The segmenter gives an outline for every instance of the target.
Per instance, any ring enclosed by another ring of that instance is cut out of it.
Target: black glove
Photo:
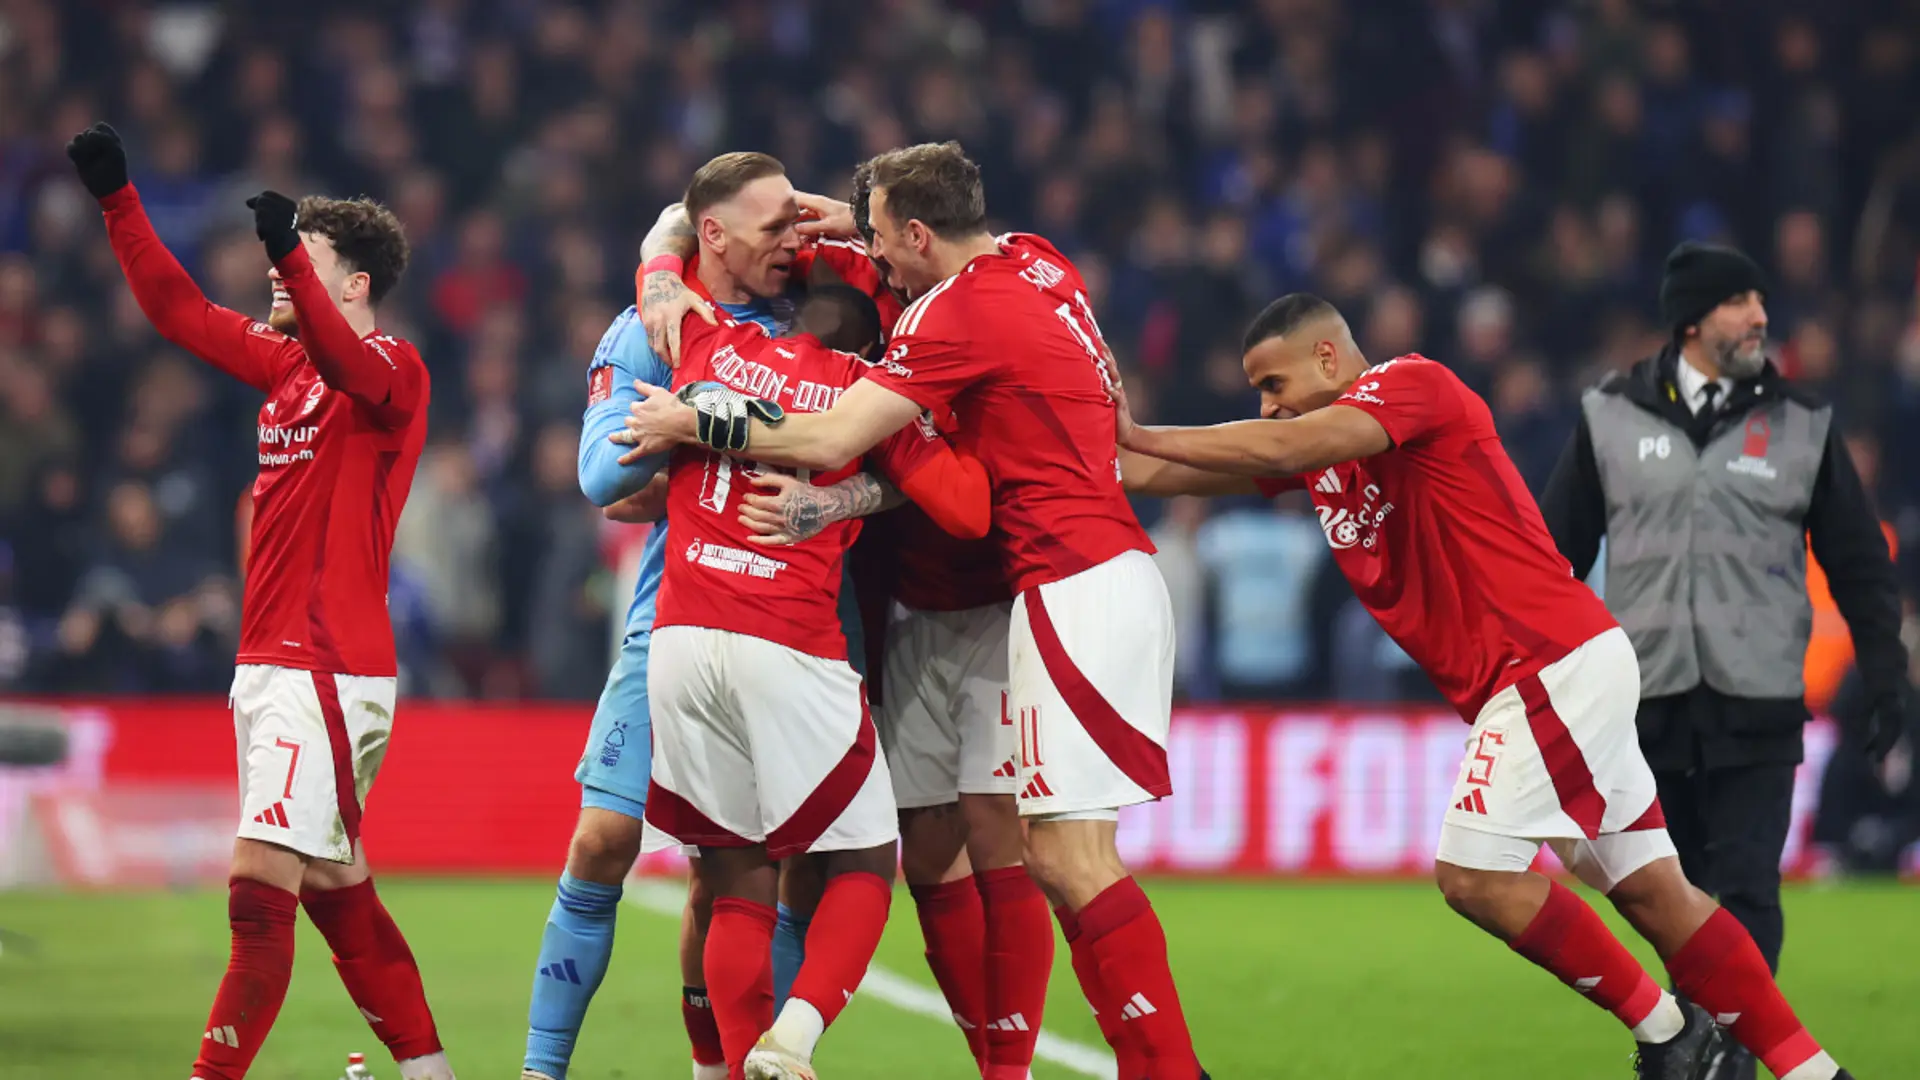
[[[1877,766],[1883,761],[1905,733],[1907,718],[1907,701],[1904,695],[1895,695],[1876,702],[1865,717],[1858,735],[1870,760]]]
[[[71,139],[66,148],[66,153],[75,166],[82,183],[96,199],[105,198],[128,185],[127,159],[121,139],[115,129],[103,122],[98,122]]]
[[[769,425],[778,425],[784,418],[784,410],[775,402],[746,395],[713,381],[698,381],[682,387],[675,396],[696,410],[697,416],[697,436],[703,444],[723,453],[738,453],[746,450],[751,432],[750,419],[757,418]]]
[[[264,244],[270,259],[277,263],[301,244],[297,228],[297,206],[292,200],[276,192],[269,190],[246,200],[246,206],[254,211],[256,234]]]

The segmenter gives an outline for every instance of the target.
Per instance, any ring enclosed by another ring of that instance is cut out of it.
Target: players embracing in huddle
[[[892,285],[916,299],[898,322],[884,358],[823,413],[793,414],[770,402],[705,398],[647,384],[627,423],[638,453],[688,444],[724,445],[759,463],[814,470],[837,468],[919,421],[950,430],[958,448],[978,456],[991,480],[1001,571],[1014,597],[1009,619],[1007,716],[1020,722],[1014,762],[1027,831],[1026,865],[1057,906],[1084,990],[1131,1075],[1190,1079],[1201,1075],[1167,962],[1165,937],[1149,902],[1120,861],[1115,840],[1118,808],[1169,794],[1164,744],[1170,715],[1172,640],[1168,602],[1144,536],[1119,485],[1105,348],[1073,265],[1042,238],[1017,234],[996,238],[988,230],[978,170],[954,144],[916,146],[880,155],[865,167],[870,254]],[[850,233],[856,226],[851,206],[827,205],[826,229]],[[777,1076],[810,1076],[803,1055],[796,1055]],[[1037,1029],[1040,994],[1022,1020]],[[711,441],[716,429],[729,433],[726,445]]]

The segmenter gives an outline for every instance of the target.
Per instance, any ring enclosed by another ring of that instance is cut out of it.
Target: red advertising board
[[[1145,872],[1204,875],[1425,875],[1468,729],[1453,714],[1405,708],[1188,709],[1177,714],[1169,747],[1175,798],[1122,813],[1121,846],[1130,866]],[[61,702],[73,733],[71,760],[56,769],[0,769],[0,868],[29,806],[60,878],[78,884],[121,884],[197,874],[222,851],[235,823],[235,755],[231,717],[220,700]],[[590,705],[406,702],[398,709],[394,737],[369,805],[364,830],[371,859],[386,872],[547,873],[560,868],[580,801],[572,775],[592,716]],[[1810,868],[1805,841],[1833,734],[1828,724],[1809,726],[1785,868],[1795,874]],[[668,870],[671,855],[652,865]]]

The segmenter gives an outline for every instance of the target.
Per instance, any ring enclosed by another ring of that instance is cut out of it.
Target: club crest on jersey
[[[324,382],[316,380],[305,397],[298,415],[304,417],[313,411],[327,390]]]
[[[1728,471],[1769,480],[1777,479],[1777,471],[1765,460],[1771,436],[1771,424],[1766,416],[1754,416],[1746,421],[1742,455],[1728,463]]]

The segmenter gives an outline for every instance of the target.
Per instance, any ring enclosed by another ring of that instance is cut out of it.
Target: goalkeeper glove
[[[248,199],[245,206],[254,211],[256,234],[264,244],[270,259],[276,263],[292,252],[300,243],[297,227],[297,206],[290,198],[270,190]]]
[[[128,184],[127,158],[120,136],[109,124],[98,122],[76,136],[67,144],[66,153],[74,165],[84,186],[97,199],[105,198]]]
[[[697,435],[700,442],[717,451],[725,453],[739,453],[746,450],[751,432],[750,420],[757,418],[769,426],[778,425],[784,418],[784,410],[776,402],[746,395],[712,380],[690,383],[677,391],[676,397],[694,409],[697,415]]]

